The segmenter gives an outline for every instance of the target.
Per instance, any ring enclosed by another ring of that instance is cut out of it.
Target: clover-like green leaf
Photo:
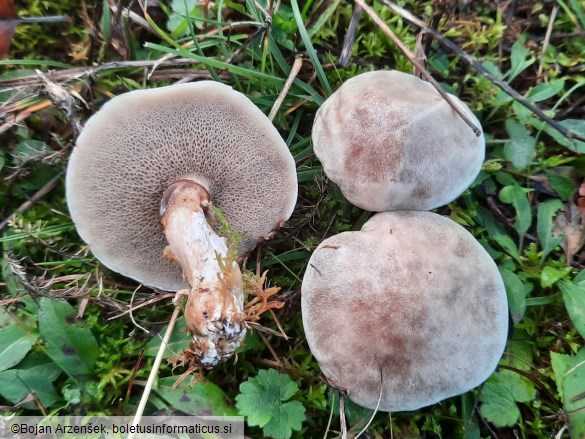
[[[237,407],[241,415],[246,417],[248,425],[262,427],[264,434],[276,439],[287,439],[291,437],[293,430],[300,430],[305,417],[305,408],[299,401],[286,402],[298,391],[298,386],[288,375],[282,374],[274,370],[261,370],[256,377],[250,378],[240,385],[240,394],[236,397]]]
[[[301,402],[297,401],[291,401],[282,405],[278,409],[278,414],[269,423],[264,426],[263,430],[266,435],[276,439],[288,439],[292,434],[292,430],[299,431],[305,418],[305,409]]]
[[[534,385],[529,381],[520,375],[509,371],[502,371],[494,374],[482,388],[480,396],[481,405],[480,410],[481,415],[497,427],[510,427],[514,425],[518,422],[520,415],[520,411],[516,402],[528,402],[535,398],[536,392]]]

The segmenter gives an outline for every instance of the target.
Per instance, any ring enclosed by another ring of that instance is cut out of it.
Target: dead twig
[[[557,14],[559,10],[559,5],[554,5],[550,16],[544,40],[542,46],[541,54],[541,58],[538,69],[537,73],[537,77],[540,82],[542,80],[543,68],[543,61],[544,57],[549,45],[552,32],[554,26],[554,22]]]
[[[166,299],[175,297],[175,293],[168,293],[164,294],[158,295],[153,298],[139,304],[130,306],[128,309],[118,314],[108,318],[107,320],[112,320],[117,319],[121,317],[134,311],[144,307]]]
[[[408,21],[429,33],[441,44],[458,55],[463,60],[507,94],[535,114],[539,118],[570,140],[579,140],[585,142],[585,138],[559,124],[558,122],[545,115],[543,111],[526,99],[506,83],[493,75],[478,62],[460,48],[454,43],[436,30],[431,28],[423,21],[419,19],[403,8],[389,0],[380,0],[396,13]]]
[[[301,55],[297,55],[293,64],[292,68],[286,81],[268,116],[269,120],[272,121],[276,115],[284,100],[293,82],[301,68],[303,63],[303,59]]]
[[[345,36],[341,53],[339,59],[339,63],[342,67],[346,67],[350,59],[351,55],[351,49],[355,40],[356,33],[360,18],[362,14],[363,10],[360,6],[354,4],[354,8],[351,20],[349,25]]]
[[[55,82],[60,81],[72,81],[94,76],[103,71],[125,68],[150,68],[154,66],[160,67],[185,65],[198,64],[196,60],[184,58],[168,59],[161,63],[159,60],[121,61],[108,62],[91,67],[80,67],[56,71],[45,72],[46,78]],[[32,74],[16,78],[0,79],[0,86],[6,91],[22,86],[39,86],[43,85],[42,79],[36,74]]]
[[[57,184],[62,176],[64,175],[65,171],[63,170],[58,174],[50,180],[40,189],[28,200],[20,205],[16,211],[11,214],[0,223],[0,231],[14,218],[16,214],[25,212],[27,210],[35,203],[43,197],[53,189]]]

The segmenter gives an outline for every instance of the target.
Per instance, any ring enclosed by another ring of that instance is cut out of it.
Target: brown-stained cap
[[[317,112],[312,132],[313,148],[327,176],[340,187],[345,197],[353,204],[364,209],[374,211],[403,210],[429,210],[448,203],[461,194],[474,180],[481,168],[485,153],[485,142],[483,134],[477,138],[474,132],[430,84],[412,75],[396,71],[375,71],[358,75],[348,80],[326,100]],[[467,106],[456,97],[449,95],[453,101],[475,125],[481,126]]]
[[[307,341],[324,374],[334,386],[347,390],[350,398],[359,405],[374,409],[381,393],[380,410],[392,412],[414,410],[467,391],[485,381],[495,369],[506,344],[508,321],[507,298],[503,282],[496,265],[480,244],[463,228],[449,219],[430,212],[396,211],[375,214],[359,231],[342,233],[328,238],[312,254],[302,284],[302,317]]]
[[[187,287],[178,264],[163,259],[162,255],[167,243],[160,224],[161,199],[166,188],[180,179],[193,180],[207,189],[214,205],[221,210],[235,232],[244,234],[238,251],[243,254],[253,249],[258,242],[291,216],[297,196],[296,166],[287,146],[268,118],[245,96],[225,85],[210,80],[193,83],[131,92],[115,97],[88,121],[79,137],[68,166],[66,182],[68,206],[79,233],[99,260],[113,270],[147,285],[166,290],[176,290]]]

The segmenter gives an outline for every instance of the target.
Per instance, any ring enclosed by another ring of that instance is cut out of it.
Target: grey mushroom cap
[[[477,137],[473,131],[430,84],[412,75],[396,71],[375,71],[358,75],[348,80],[326,100],[317,112],[312,132],[313,148],[327,176],[340,187],[345,197],[353,204],[364,209],[374,211],[403,210],[429,210],[449,203],[470,186],[480,171],[485,154],[485,136]],[[451,99],[476,126],[480,127],[480,123],[467,106],[456,97],[451,95]]]
[[[334,386],[347,390],[350,398],[359,405],[374,409],[381,394],[379,410],[392,412],[414,410],[465,392],[479,385],[491,375],[504,351],[508,328],[508,309],[505,288],[496,265],[480,244],[462,227],[447,218],[428,212],[399,211],[375,214],[360,231],[343,233],[326,239],[312,254],[302,284],[302,316],[307,341],[324,374]]]
[[[107,267],[144,284],[166,290],[176,290],[187,287],[179,265],[162,257],[167,242],[160,225],[160,205],[164,190],[177,180],[190,179],[204,186],[210,194],[214,205],[222,211],[235,232],[244,234],[238,250],[242,254],[251,251],[257,244],[291,216],[297,197],[296,166],[287,146],[268,118],[245,96],[226,85],[211,81],[193,83],[131,92],[113,98],[88,121],[79,137],[69,162],[66,179],[66,188],[69,210],[81,238],[88,243],[93,254]]]

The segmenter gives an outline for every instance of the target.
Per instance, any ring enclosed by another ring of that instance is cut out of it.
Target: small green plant
[[[559,395],[563,403],[564,408],[569,417],[571,438],[579,438],[585,436],[585,348],[579,351],[577,355],[573,356],[551,352],[551,361],[554,377]]]
[[[268,370],[260,370],[255,378],[250,378],[240,385],[240,394],[236,397],[237,407],[241,415],[246,417],[247,425],[261,427],[265,435],[277,439],[290,439],[293,430],[300,430],[305,419],[305,409],[301,402],[295,400],[289,401],[299,390],[298,385],[288,376],[272,369]]]
[[[521,413],[518,407],[517,403],[527,403],[535,399],[536,391],[533,384],[521,376],[510,371],[502,371],[494,374],[482,387],[480,398],[481,403],[480,414],[487,420],[497,427],[510,427],[515,425],[520,418]]]
[[[287,226],[249,258],[247,269],[270,270],[271,284],[283,287],[276,297],[284,306],[258,321],[268,332],[250,331],[235,363],[228,362],[173,387],[185,368],[165,362],[145,413],[172,407],[193,414],[246,415],[249,437],[338,437],[338,396],[319,379],[319,368],[306,345],[300,320],[300,285],[312,250],[331,234],[358,229],[372,215],[348,204],[337,187],[326,180],[311,146],[311,129],[317,108],[345,80],[371,69],[413,70],[411,64],[363,12],[358,21],[348,66],[337,64],[354,11],[352,1],[184,1],[150,2],[147,17],[130,1],[131,12],[149,23],[138,23],[123,10],[126,2],[99,1],[82,3],[69,0],[26,0],[15,2],[20,16],[68,15],[72,23],[18,25],[8,60],[0,60],[0,137],[0,223],[0,304],[0,405],[17,414],[132,413],[161,340],[153,335],[168,319],[169,310],[152,291],[113,274],[88,253],[68,215],[62,176],[78,129],[108,98],[126,91],[200,79],[220,80],[245,94],[268,115],[299,54],[303,55],[302,66],[273,121],[297,162],[299,201]],[[583,272],[584,211],[579,209],[577,189],[585,177],[584,142],[564,137],[434,39],[424,46],[430,72],[443,86],[469,103],[483,126],[487,138],[486,161],[474,186],[451,204],[437,210],[468,228],[496,261],[505,282],[513,324],[505,355],[497,372],[483,387],[416,412],[376,415],[367,432],[375,437],[479,439],[489,437],[547,438],[585,435],[585,276]],[[585,39],[577,37],[585,25],[584,0],[516,2],[469,2],[462,8],[451,7],[454,2],[402,0],[398,3],[417,17],[435,20],[442,5],[449,5],[433,27],[563,127],[585,136],[583,113]],[[57,85],[84,97],[70,115],[52,105],[34,69],[38,68]],[[418,31],[381,2],[368,2],[409,48],[414,49]],[[191,341],[180,318],[165,354],[176,357]],[[344,401],[350,435],[360,430],[371,414]],[[133,320],[152,334],[137,330],[127,315],[109,320],[133,302]],[[79,297],[90,298],[82,319],[77,318]],[[41,296],[70,298],[51,305]],[[291,376],[262,369],[271,363]],[[222,234],[233,239],[228,228]],[[279,336],[281,326],[288,339]],[[72,63],[84,68],[70,70]]]

